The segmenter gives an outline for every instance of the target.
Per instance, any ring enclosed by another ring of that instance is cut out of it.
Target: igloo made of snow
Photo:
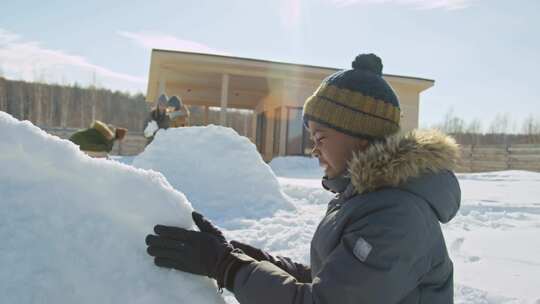
[[[196,209],[211,219],[223,224],[233,219],[244,218],[260,218],[270,216],[280,209],[290,210],[294,208],[283,193],[276,177],[269,166],[265,163],[255,146],[247,137],[241,136],[233,129],[220,126],[210,125],[201,127],[173,128],[159,131],[156,135],[153,142],[139,155],[133,160],[133,165],[140,168],[150,169],[161,172],[165,176],[172,186],[185,194]]]

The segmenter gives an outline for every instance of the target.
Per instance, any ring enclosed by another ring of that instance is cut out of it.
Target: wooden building
[[[241,109],[251,111],[253,117],[251,125],[250,139],[254,142],[266,161],[276,156],[308,154],[311,148],[307,133],[302,124],[302,109],[305,99],[312,94],[324,78],[339,70],[334,68],[295,64],[208,54],[152,49],[148,86],[146,98],[149,103],[153,103],[161,93],[180,96],[188,106],[199,106],[205,109],[205,124],[208,123],[209,107],[220,107],[219,124],[226,125],[227,117],[227,109]],[[386,74],[383,76],[393,88],[400,99],[402,112],[402,129],[409,130],[418,127],[419,100],[421,92],[433,86],[434,80]]]

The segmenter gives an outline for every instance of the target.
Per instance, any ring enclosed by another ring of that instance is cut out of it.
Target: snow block
[[[220,126],[211,125],[203,127],[174,128],[165,130],[159,130],[153,142],[133,161],[133,165],[137,167],[159,171],[164,175],[174,188],[182,192],[188,197],[194,208],[212,220],[222,224],[230,220],[241,218],[260,218],[270,216],[279,209],[294,210],[294,206],[290,203],[282,191],[276,177],[269,166],[264,162],[253,143],[247,138],[239,135],[233,129]]]
[[[4,112],[0,112],[0,254],[0,297],[2,303],[175,303],[225,303],[216,292],[216,284],[207,278],[155,267],[151,257],[146,254],[145,236],[159,223],[189,228],[193,226],[191,218],[192,207],[183,194],[173,189],[161,174],[131,167],[115,161],[89,158],[70,142],[47,134],[27,121],[20,122]]]

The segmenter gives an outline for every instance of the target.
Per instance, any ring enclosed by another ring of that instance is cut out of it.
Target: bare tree
[[[533,114],[531,114],[523,121],[522,128],[522,133],[528,135],[540,134],[540,117],[536,117],[535,118]]]
[[[468,133],[475,134],[482,134],[482,125],[481,121],[477,118],[476,118],[471,121],[471,122],[467,124],[466,132]]]
[[[444,121],[440,128],[443,132],[447,133],[452,134],[464,133],[465,129],[465,121],[455,115],[453,107],[452,109],[451,107],[445,115]]]
[[[536,117],[535,117],[531,114],[523,121],[522,128],[522,132],[527,138],[527,142],[530,143],[536,143],[540,142],[540,116]]]
[[[35,84],[34,91],[34,97],[33,95],[34,100],[34,104],[35,110],[34,108],[35,115],[33,118],[34,123],[37,125],[41,125],[42,123],[42,112],[43,98],[42,85],[38,83],[39,84]]]
[[[511,119],[509,114],[507,113],[503,113],[505,114],[498,113],[492,121],[488,130],[488,133],[495,134],[507,134],[510,130],[509,128],[511,124]]]
[[[466,135],[469,139],[468,143],[472,144],[476,144],[475,145],[481,144],[481,140],[483,135],[482,129],[482,125],[481,121],[477,118],[476,118],[471,121],[471,122],[467,124],[466,131],[465,130]]]

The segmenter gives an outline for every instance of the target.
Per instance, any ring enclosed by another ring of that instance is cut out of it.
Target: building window
[[[264,155],[265,151],[266,127],[267,123],[266,116],[265,112],[263,112],[257,115],[256,136],[256,145],[260,153]]]
[[[305,155],[307,146],[306,139],[309,141],[309,137],[303,125],[302,116],[302,108],[287,108],[287,129],[286,152],[287,155]]]
[[[303,134],[302,113],[301,108],[287,108],[287,136],[286,155],[303,155]]]
[[[276,108],[274,113],[274,117],[273,140],[273,155],[275,156],[279,155],[280,140],[281,124],[281,108]]]

